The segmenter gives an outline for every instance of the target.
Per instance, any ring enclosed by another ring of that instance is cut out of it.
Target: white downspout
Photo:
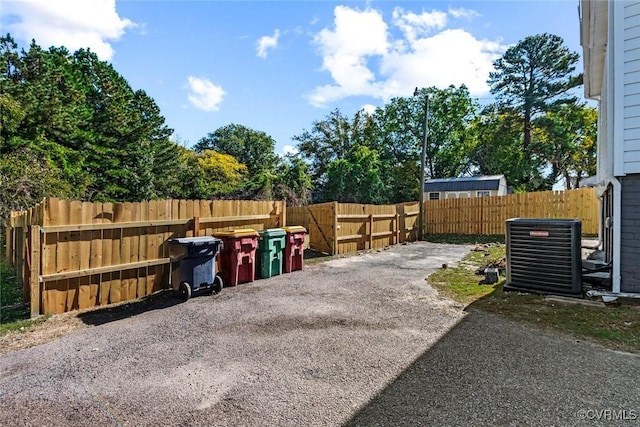
[[[611,62],[607,64],[607,75],[610,72],[608,94],[608,116],[613,118],[612,125],[608,131],[608,138],[610,162],[607,168],[609,179],[613,187],[613,226],[612,271],[612,293],[620,293],[621,281],[620,267],[621,241],[621,201],[622,189],[618,176],[623,175],[621,166],[623,159],[624,125],[624,101],[624,82],[620,75],[615,74],[613,70],[624,70],[623,34],[624,28],[624,3],[611,1],[609,5],[608,33],[613,55]],[[608,67],[612,62],[613,68]]]
[[[620,259],[621,251],[621,188],[621,182],[615,177],[609,178],[613,188],[613,234],[612,267],[611,276],[613,293],[620,293],[621,289]]]

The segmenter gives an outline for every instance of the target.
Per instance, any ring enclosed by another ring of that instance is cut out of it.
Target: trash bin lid
[[[253,229],[234,229],[236,230],[222,231],[214,232],[214,236],[225,237],[245,237],[258,236],[258,232]]]
[[[168,240],[168,243],[172,244],[191,245],[199,245],[212,244],[220,240],[214,237],[210,236],[203,236],[199,237],[195,237],[173,238]]]
[[[282,228],[270,228],[272,229],[267,229],[259,231],[259,234],[264,237],[281,237],[286,235],[286,231]]]
[[[282,228],[287,232],[285,233],[305,233],[308,231],[302,226],[287,226],[285,227]]]

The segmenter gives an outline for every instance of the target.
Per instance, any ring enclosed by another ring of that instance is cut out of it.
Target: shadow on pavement
[[[95,326],[131,317],[153,310],[167,308],[179,304],[182,300],[174,296],[172,290],[165,290],[131,302],[127,302],[119,305],[105,307],[79,314],[78,318],[86,324]]]
[[[307,260],[314,259],[318,259],[331,257],[331,255],[324,253],[315,251],[311,249],[305,249],[304,252],[303,256],[305,261]]]
[[[164,309],[181,303],[182,300],[174,296],[172,290],[164,290],[149,296],[130,302],[123,303],[118,305],[100,308],[79,314],[78,318],[86,324],[95,326],[131,317],[153,310]],[[320,262],[325,259],[329,259],[330,255],[314,251],[309,249],[305,249],[304,254],[305,261],[316,262]],[[197,293],[194,298],[201,297]]]
[[[548,334],[513,323],[483,312],[472,311],[434,345],[417,358],[414,362],[356,413],[345,426],[432,425],[592,425],[596,415],[605,411],[620,417],[618,425],[635,425],[640,414],[640,395],[636,386],[640,380],[640,356],[615,352],[594,345]]]

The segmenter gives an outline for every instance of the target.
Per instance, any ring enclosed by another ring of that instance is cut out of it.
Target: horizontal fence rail
[[[7,225],[7,258],[15,267],[26,300],[30,301],[32,316],[42,313],[59,313],[131,300],[148,295],[169,285],[168,239],[174,238],[212,235],[216,232],[241,228],[251,228],[259,230],[284,226],[286,219],[285,203],[280,201],[231,201],[159,200],[135,203],[94,203],[48,199],[27,211],[12,213]]]
[[[162,200],[134,203],[92,203],[49,198],[27,211],[12,212],[6,224],[6,258],[15,267],[18,282],[23,288],[25,301],[31,301],[31,314],[56,313],[126,301],[144,296],[169,286],[168,238],[212,235],[218,231],[246,228],[260,230],[288,225],[303,225],[308,231],[309,247],[316,251],[331,254],[343,254],[360,250],[381,248],[418,239],[419,202],[390,205],[351,204],[332,202],[300,207],[286,207],[282,201],[226,201]],[[598,233],[599,206],[595,188],[586,188],[577,190],[515,194],[505,196],[424,201],[425,234],[505,235],[505,220],[511,218],[561,218],[582,220],[582,234],[594,235]]]
[[[583,234],[598,235],[599,206],[595,187],[574,190],[528,193],[489,197],[452,199],[425,201],[424,212],[425,234],[505,235],[505,221],[510,218],[554,218],[581,219]],[[316,251],[331,254],[340,254],[366,249],[378,248],[417,239],[418,202],[390,205],[365,205],[330,202],[308,206],[287,208],[287,221],[289,225],[303,225],[309,232],[309,247]]]
[[[382,205],[352,204],[331,202],[307,206],[287,208],[287,225],[302,225],[309,231],[309,247],[315,251],[331,254],[341,254],[353,252],[360,250],[382,248],[407,241],[416,240],[417,232],[417,220],[419,212],[419,206],[417,202],[413,202],[394,205]]]
[[[425,234],[505,235],[505,220],[512,218],[533,218],[580,219],[582,223],[582,234],[593,235],[598,235],[599,204],[595,188],[583,188],[574,190],[562,191],[551,191],[505,195],[504,196],[435,200],[425,201]]]

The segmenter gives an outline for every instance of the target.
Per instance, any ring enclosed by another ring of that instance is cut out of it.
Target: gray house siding
[[[624,38],[622,50],[623,54],[623,98],[623,135],[622,150],[623,174],[640,173],[640,2],[626,1],[623,5],[619,6],[624,8],[623,34]]]
[[[640,0],[613,1],[580,0],[581,24],[581,41],[585,62],[585,96],[599,101],[598,144],[598,177],[603,198],[602,238],[607,259],[613,263],[613,291],[640,293]]]
[[[622,185],[621,213],[620,217],[621,235],[621,292],[640,292],[640,174],[634,174],[619,178]]]
[[[625,292],[640,292],[640,1],[627,1],[614,5],[621,14],[615,14],[621,18],[623,28],[621,32],[623,36],[619,47],[623,62],[622,93],[617,94],[621,99],[623,109],[622,113],[622,129],[621,140],[614,141],[620,147],[618,152],[621,156],[622,168],[616,170],[621,173],[619,179],[621,184],[620,241],[620,291]]]

